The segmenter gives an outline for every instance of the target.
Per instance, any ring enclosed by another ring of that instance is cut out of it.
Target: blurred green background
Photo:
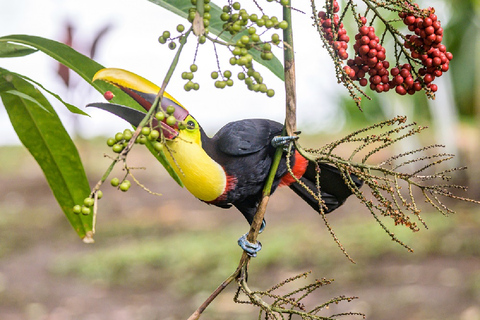
[[[0,319],[63,319],[186,319],[236,267],[241,253],[236,241],[247,229],[247,224],[235,209],[225,210],[203,204],[175,184],[145,150],[137,150],[128,164],[147,168],[135,172],[136,177],[152,191],[163,193],[161,197],[152,196],[134,185],[126,194],[105,186],[100,206],[95,245],[85,245],[78,240],[60,211],[38,166],[21,146],[2,146],[0,152]],[[316,278],[335,278],[334,283],[318,290],[306,300],[306,304],[314,306],[338,295],[357,296],[356,300],[335,305],[321,314],[325,316],[348,311],[364,312],[368,319],[399,319],[406,320],[445,319],[480,320],[480,206],[448,201],[457,213],[448,217],[434,212],[425,204],[422,211],[429,228],[414,234],[400,226],[392,229],[399,238],[414,248],[415,253],[409,253],[389,238],[354,198],[328,217],[340,241],[357,263],[352,265],[343,255],[329,234],[320,217],[288,190],[280,190],[272,197],[267,215],[268,227],[260,239],[264,246],[257,259],[252,259],[249,282],[256,289],[266,289],[293,275],[311,270],[310,281]],[[480,200],[478,156],[480,150],[479,113],[480,71],[479,4],[478,0],[438,1],[439,10],[446,12],[448,23],[444,23],[447,49],[455,54],[450,70],[441,83],[436,103],[432,104],[420,95],[400,99],[392,94],[364,103],[364,113],[360,114],[346,96],[338,111],[345,120],[344,129],[333,136],[324,134],[303,137],[307,143],[320,145],[364,125],[398,114],[407,114],[422,125],[428,124],[432,127],[411,144],[444,143],[457,154],[456,165],[469,165],[469,171],[456,173],[455,182],[470,186],[465,196]],[[214,301],[204,314],[204,319],[255,319],[257,310],[250,306],[236,304],[232,301],[235,290],[233,284]],[[93,186],[110,162],[101,155],[106,151],[104,138],[86,140],[78,138],[77,143]],[[433,3],[424,1],[423,7]]]

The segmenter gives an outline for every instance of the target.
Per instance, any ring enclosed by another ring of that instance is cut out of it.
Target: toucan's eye
[[[187,123],[187,128],[190,129],[195,129],[195,122],[191,120],[190,119]]]

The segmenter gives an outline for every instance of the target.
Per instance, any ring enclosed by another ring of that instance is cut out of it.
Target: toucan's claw
[[[278,147],[282,147],[286,148],[289,143],[298,139],[300,137],[296,136],[276,136],[272,139],[271,144],[272,146],[276,148]]]
[[[257,243],[252,243],[247,240],[247,237],[248,233],[243,235],[238,239],[238,244],[248,255],[252,257],[256,257],[257,253],[262,249],[262,247],[261,243],[257,241]]]

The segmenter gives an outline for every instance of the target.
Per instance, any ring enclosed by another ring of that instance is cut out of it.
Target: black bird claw
[[[287,144],[298,139],[300,137],[296,136],[276,136],[272,139],[271,144],[275,148],[283,146],[284,148],[287,147]]]
[[[262,247],[261,243],[257,241],[257,243],[252,243],[247,240],[247,237],[248,233],[243,235],[238,239],[238,244],[248,255],[252,257],[256,257],[258,251],[259,252],[262,248]]]

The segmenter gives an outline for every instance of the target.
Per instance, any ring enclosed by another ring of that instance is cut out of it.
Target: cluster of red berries
[[[370,88],[378,92],[385,92],[390,90],[389,67],[389,62],[384,60],[386,59],[385,49],[379,42],[378,36],[376,36],[374,27],[364,25],[359,28],[359,32],[355,36],[356,42],[353,47],[356,54],[355,59],[349,59],[344,69],[347,74],[353,80],[358,80],[361,86],[366,86],[369,81],[370,84]],[[366,22],[366,18],[362,17],[362,22]],[[368,80],[364,77],[368,74],[370,76]]]
[[[440,76],[449,69],[449,62],[453,57],[451,53],[446,51],[446,47],[441,42],[443,38],[443,29],[437,17],[434,13],[434,8],[428,9],[431,13],[426,17],[419,17],[403,12],[399,12],[399,17],[403,19],[404,24],[407,25],[409,30],[414,32],[416,35],[406,35],[405,47],[410,50],[413,58],[421,60],[423,67],[419,69],[419,76],[425,85],[433,92],[437,91],[437,86],[431,82],[436,78]]]
[[[333,20],[328,17],[326,11],[321,11],[317,14],[320,20],[320,24],[325,37],[325,38],[334,49],[340,59],[345,60],[348,58],[348,53],[347,53],[349,38],[345,29],[343,23],[340,23],[340,19],[337,13],[340,9],[337,1],[335,0],[333,3],[333,13],[334,11]],[[338,36],[335,37],[335,31]]]
[[[399,17],[413,34],[406,35],[404,45],[411,53],[412,58],[421,61],[422,67],[417,70],[413,70],[412,66],[408,63],[390,68],[390,64],[386,59],[386,50],[381,44],[373,26],[367,26],[367,17],[360,17],[360,26],[353,46],[356,57],[349,59],[347,51],[349,39],[337,13],[340,9],[336,0],[327,4],[327,12],[334,12],[333,17],[329,18],[326,12],[321,10],[318,14],[320,27],[325,38],[335,51],[341,60],[347,60],[347,65],[342,68],[350,80],[357,81],[362,86],[370,85],[370,89],[380,93],[394,89],[399,95],[412,94],[425,88],[431,92],[437,91],[437,85],[432,83],[436,77],[440,76],[449,69],[449,63],[452,58],[452,54],[446,51],[446,47],[441,43],[443,38],[443,30],[433,8],[430,8],[420,11],[417,4],[409,9],[399,13]]]

